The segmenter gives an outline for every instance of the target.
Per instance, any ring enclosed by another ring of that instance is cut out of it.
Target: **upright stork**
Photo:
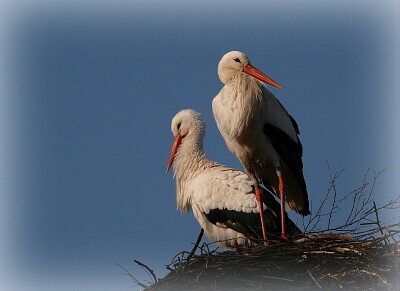
[[[248,175],[241,171],[223,166],[208,159],[203,150],[203,141],[205,130],[205,123],[198,112],[189,109],[180,111],[172,120],[171,129],[174,139],[167,168],[167,172],[174,163],[174,173],[176,181],[176,193],[177,205],[181,212],[186,212],[193,210],[194,215],[208,238],[213,241],[218,241],[220,245],[236,246],[249,243],[254,240],[263,239],[258,205],[255,195],[254,181]],[[269,233],[280,234],[280,206],[273,196],[264,190],[260,193],[264,198],[263,210],[268,228]],[[301,234],[301,230],[288,218],[288,232],[293,235]]]
[[[285,204],[290,208],[303,215],[310,215],[307,190],[303,174],[302,151],[302,145],[299,139],[299,129],[296,122],[274,95],[263,86],[264,83],[283,89],[280,85],[250,64],[248,57],[244,53],[237,51],[231,51],[224,55],[218,64],[218,74],[220,79],[225,85],[213,100],[212,105],[213,113],[218,127],[229,149],[240,161],[245,169],[256,182],[255,188],[257,200],[261,209],[263,202],[262,188],[257,183],[262,183],[270,190],[272,189],[281,200],[281,228],[282,237],[287,237],[285,225]],[[264,222],[263,212],[261,210],[260,214],[263,227],[263,238],[267,242],[267,227]]]

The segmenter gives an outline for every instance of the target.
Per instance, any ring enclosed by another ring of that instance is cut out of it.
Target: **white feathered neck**
[[[203,150],[203,143],[205,131],[205,123],[199,114],[192,114],[193,110],[182,113],[190,113],[185,115],[182,121],[182,127],[186,126],[183,123],[186,122],[191,124],[188,133],[184,136],[176,154],[174,162],[174,174],[176,181],[176,189],[177,207],[183,212],[188,212],[191,208],[191,194],[188,190],[188,186],[191,181],[208,169],[215,167],[220,165],[208,159]]]

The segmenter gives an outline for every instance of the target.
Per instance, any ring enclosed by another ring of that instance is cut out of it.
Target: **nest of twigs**
[[[203,245],[200,255],[195,255],[188,261],[183,258],[185,253],[170,266],[172,272],[152,286],[147,290],[239,290],[318,289],[322,288],[337,289],[349,289],[358,288],[364,290],[400,290],[398,275],[399,271],[399,249],[397,245],[384,243],[386,236],[370,240],[362,240],[339,234],[319,234],[313,236],[292,240],[271,241],[268,247],[260,246],[242,249],[238,252],[228,251],[220,253],[208,250],[207,245]]]
[[[140,282],[123,267],[125,274],[131,277],[137,285],[147,290],[285,290],[323,289],[400,290],[400,250],[399,246],[400,236],[400,221],[397,214],[383,224],[379,216],[382,212],[386,212],[400,209],[400,196],[379,207],[371,197],[379,176],[383,171],[372,173],[368,170],[360,187],[344,195],[338,195],[336,180],[344,170],[332,174],[328,164],[330,181],[327,193],[312,216],[302,222],[305,235],[286,239],[269,235],[270,241],[267,247],[261,243],[251,247],[243,247],[236,251],[219,252],[215,243],[204,243],[199,246],[200,236],[191,252],[183,251],[176,255],[166,268],[171,272],[162,279],[158,279],[152,270],[142,263],[134,261],[147,272],[151,281],[146,284]],[[351,207],[346,216],[340,213],[341,207],[345,203]],[[345,221],[339,226],[333,225],[335,221]]]

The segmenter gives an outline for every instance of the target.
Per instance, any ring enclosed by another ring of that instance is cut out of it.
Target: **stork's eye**
[[[238,59],[240,58],[235,58],[234,61],[240,63],[242,62]]]
[[[181,123],[178,123],[177,128],[179,130],[181,126]]]

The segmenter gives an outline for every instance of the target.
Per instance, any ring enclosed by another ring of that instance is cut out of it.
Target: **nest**
[[[400,218],[396,216],[383,223],[379,216],[382,211],[392,211],[400,208],[400,196],[379,207],[371,197],[378,178],[383,171],[372,173],[368,170],[360,187],[342,196],[338,195],[336,180],[343,171],[332,173],[328,165],[330,177],[330,185],[315,214],[303,222],[304,235],[284,240],[278,236],[269,235],[269,246],[264,246],[262,241],[251,247],[243,247],[236,251],[219,251],[215,243],[204,243],[200,246],[202,232],[191,252],[183,251],[176,255],[166,267],[171,272],[162,279],[158,279],[152,270],[142,263],[134,261],[146,271],[150,279],[146,284],[139,281],[123,267],[119,265],[125,272],[123,274],[130,276],[137,285],[147,290],[288,290],[323,289],[400,290],[400,246]],[[338,215],[347,218],[342,226],[332,226]],[[352,206],[346,216],[340,213],[340,205],[345,204]]]
[[[294,240],[273,241],[266,247],[261,245],[250,248],[242,248],[239,252],[229,251],[219,253],[208,249],[209,245],[202,245],[200,255],[194,255],[188,260],[184,259],[185,253],[181,253],[168,268],[172,270],[168,275],[145,290],[242,290],[313,289],[327,288],[334,289],[348,289],[359,288],[365,290],[399,290],[399,249],[398,245],[384,243],[386,236],[381,237],[371,240],[359,240],[348,236],[336,234],[319,234]]]

